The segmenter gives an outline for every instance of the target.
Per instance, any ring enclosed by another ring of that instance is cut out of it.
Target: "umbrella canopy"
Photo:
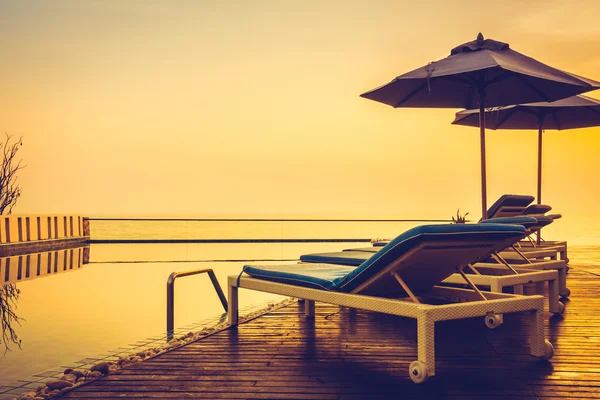
[[[460,108],[473,108],[479,105],[479,114],[482,121],[485,117],[484,106],[500,106],[541,101],[552,101],[600,88],[600,83],[553,68],[513,50],[505,43],[489,39],[485,40],[480,33],[475,41],[466,43],[452,49],[450,56],[399,76],[382,86],[360,96],[395,107]],[[487,219],[485,156],[485,123],[480,127],[482,192],[482,218]]]
[[[542,130],[560,130],[600,126],[600,101],[586,96],[578,95],[552,102],[542,102],[486,108],[485,127],[492,129],[538,129],[538,174],[537,203],[541,205],[542,157]],[[466,110],[457,113],[453,124],[479,127],[479,110]]]

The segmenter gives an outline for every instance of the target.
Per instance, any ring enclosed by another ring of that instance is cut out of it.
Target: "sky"
[[[509,43],[511,48],[557,68],[600,81],[600,26],[596,20],[597,0],[480,2],[464,0],[456,2],[387,0],[52,0],[0,0],[0,130],[24,140],[19,154],[26,166],[18,175],[23,192],[13,213],[24,214],[70,213],[98,217],[137,217],[286,216],[384,218],[450,218],[459,209],[477,219],[481,215],[479,129],[449,125],[458,109],[396,109],[358,96],[402,74],[449,55],[451,47],[475,39],[477,34]],[[596,206],[600,191],[599,128],[544,133],[543,201],[562,214],[600,213]],[[536,195],[537,133],[532,131],[487,131],[488,204],[504,193]],[[600,99],[600,92],[587,94]]]

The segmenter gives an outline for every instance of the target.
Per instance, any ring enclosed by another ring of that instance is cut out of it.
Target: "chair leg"
[[[315,301],[311,300],[305,300],[305,316],[308,318],[314,318],[315,316]]]
[[[548,281],[548,293],[549,311],[554,314],[561,314],[564,310],[564,306],[559,300],[559,288],[558,279]]]
[[[502,293],[503,291],[503,286],[497,282],[493,281],[490,285],[490,291],[493,292],[498,293]],[[494,315],[498,315],[498,317],[497,321],[495,321],[497,327],[503,323],[503,314],[496,314]]]
[[[490,291],[493,292],[498,293],[502,293],[503,287],[502,285],[495,281],[492,281],[490,284]]]
[[[567,276],[567,269],[565,268],[560,268],[558,272],[559,272],[559,295],[562,297],[569,297],[571,291],[567,288],[566,284]]]
[[[543,357],[545,354],[545,347],[544,324],[544,315],[543,302],[540,307],[530,312],[530,330],[529,334],[530,338],[530,354],[535,357]]]
[[[233,326],[238,325],[238,287],[230,285],[228,289],[228,323]]]
[[[545,289],[545,285],[544,282],[536,282],[535,285],[535,290],[536,294],[542,295],[543,297]]]
[[[418,361],[423,362],[427,369],[428,376],[432,376],[435,375],[435,322],[425,317],[420,317],[417,319],[418,349]]]
[[[519,295],[523,295],[524,293],[524,285],[515,285],[513,288],[513,293]]]

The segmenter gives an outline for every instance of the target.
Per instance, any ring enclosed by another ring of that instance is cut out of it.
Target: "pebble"
[[[62,377],[59,379],[64,380],[73,383],[74,383],[77,381],[77,377],[75,374],[69,373],[67,374],[66,374]]]
[[[74,370],[71,372],[70,373],[74,375],[78,378],[81,378],[85,376],[85,375],[82,371],[78,370]]]
[[[102,372],[98,371],[93,371],[88,375],[93,378],[98,378],[102,376],[103,374]]]
[[[106,374],[108,371],[110,364],[109,362],[101,362],[97,364],[96,364],[89,369],[92,371],[98,371],[102,373],[102,374]]]
[[[46,385],[49,389],[54,390],[59,390],[66,387],[70,387],[73,386],[73,383],[65,380],[58,379],[54,379],[46,382]]]

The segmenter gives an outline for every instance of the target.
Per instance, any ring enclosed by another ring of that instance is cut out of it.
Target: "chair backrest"
[[[535,216],[537,223],[533,225],[530,227],[526,227],[528,231],[528,234],[534,233],[538,231],[544,227],[550,224],[555,220],[552,216],[547,216],[543,215],[545,216]]]
[[[523,214],[527,206],[534,200],[534,196],[524,195],[505,194],[499,198],[496,202],[489,207],[487,218],[509,217]]]
[[[522,214],[525,215],[532,215],[536,216],[539,215],[543,215],[552,210],[552,207],[547,205],[541,204],[533,204],[526,207],[526,208]]]
[[[404,293],[392,273],[397,273],[413,292],[417,293],[429,290],[463,266],[480,260],[518,240],[525,232],[525,228],[519,225],[489,224],[463,224],[429,225],[414,228],[397,237],[349,274],[334,281],[339,291],[382,296]]]

